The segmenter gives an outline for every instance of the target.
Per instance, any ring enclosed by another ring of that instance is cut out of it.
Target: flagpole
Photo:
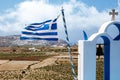
[[[74,80],[78,80],[77,79],[74,67],[73,60],[71,52],[70,43],[68,35],[66,23],[65,18],[63,6],[61,11],[62,13],[63,20],[65,31],[67,43],[68,52],[69,54],[70,60],[72,71],[74,78]]]

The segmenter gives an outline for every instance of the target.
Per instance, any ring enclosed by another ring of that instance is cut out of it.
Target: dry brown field
[[[73,77],[71,69],[71,65],[69,61],[69,57],[68,55],[67,48],[65,47],[60,47],[56,48],[52,47],[37,47],[38,51],[36,51],[28,50],[28,47],[0,47],[0,80],[73,80]],[[71,47],[72,54],[73,58],[73,62],[75,66],[75,70],[76,74],[78,74],[77,70],[78,60],[77,55],[78,55],[77,51],[77,47],[75,46],[76,47]],[[103,67],[97,67],[97,80],[103,80]],[[102,58],[98,60],[97,61],[97,66],[103,65],[103,60]]]

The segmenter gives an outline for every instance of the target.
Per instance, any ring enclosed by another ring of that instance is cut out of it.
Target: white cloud
[[[98,27],[103,23],[106,21],[110,20],[109,17],[108,12],[107,11],[99,12],[96,8],[92,6],[90,7],[85,4],[81,2],[82,3],[77,2],[73,4],[69,3],[69,6],[67,3],[65,4],[64,5],[66,9],[66,14],[67,18],[66,19],[70,25],[68,25],[72,27],[70,28],[74,27],[72,28],[79,27],[80,28],[82,26],[87,28]],[[67,10],[68,9],[70,10]]]
[[[6,32],[10,33],[8,32],[13,32],[13,33],[18,31],[19,33],[20,31],[20,30],[25,26],[23,25],[35,22],[41,22],[45,20],[54,18],[56,17],[58,13],[56,9],[57,9],[57,6],[53,6],[47,3],[47,1],[39,0],[34,0],[36,1],[32,0],[34,1],[25,1],[17,5],[12,9],[6,11],[6,13],[4,13],[4,14],[0,16],[0,30],[6,33]]]
[[[75,0],[70,0],[69,2],[65,2],[62,4],[58,5],[54,5],[49,3],[49,0],[28,0],[21,3],[20,3],[13,8],[9,10],[7,10],[7,12],[0,16],[0,31],[3,31],[5,34],[10,33],[14,34],[15,33],[20,33],[20,32],[24,27],[25,24],[27,24],[35,22],[40,22],[44,21],[48,19],[52,19],[56,17],[60,12],[61,14],[60,8],[61,10],[61,6],[63,6],[65,10],[65,16],[67,24],[69,30],[80,29],[84,27],[85,28],[90,29],[96,27],[101,27],[99,26],[105,22],[110,20],[110,16],[108,15],[108,11],[102,10],[104,11],[100,12],[93,6],[89,6],[82,2],[79,2]],[[58,21],[58,25],[60,30],[62,30],[63,26],[62,19],[61,17]]]

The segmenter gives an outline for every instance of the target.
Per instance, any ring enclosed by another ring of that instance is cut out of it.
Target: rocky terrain
[[[35,41],[31,40],[20,40],[20,35],[11,35],[9,36],[0,36],[0,47],[4,47],[13,46],[21,46],[32,45],[36,45],[49,46],[53,45],[62,46],[66,45],[66,42],[65,41],[60,39],[57,41],[52,41],[38,40],[33,40]]]
[[[0,66],[0,80],[73,80],[72,72],[71,71],[71,67],[70,65],[68,56],[64,56],[62,55],[60,56],[55,56],[48,58],[47,58],[40,62],[41,61],[11,61],[5,60],[0,62],[1,63]],[[76,63],[75,67],[76,73],[77,71],[77,65]],[[76,55],[75,57],[75,63],[77,62],[76,58],[78,57]]]

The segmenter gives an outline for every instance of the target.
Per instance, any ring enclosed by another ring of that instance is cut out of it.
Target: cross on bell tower
[[[115,12],[115,9],[112,9],[112,12],[109,12],[109,15],[112,15],[111,21],[114,21],[115,19],[115,15],[118,15],[118,12]]]

